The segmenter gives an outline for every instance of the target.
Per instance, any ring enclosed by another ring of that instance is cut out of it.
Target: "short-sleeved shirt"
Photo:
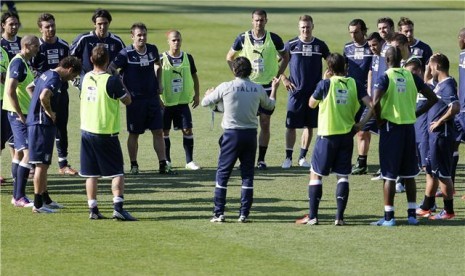
[[[20,52],[21,48],[21,37],[16,36],[14,40],[10,41],[2,37],[0,41],[1,46],[7,51],[9,59],[10,60],[17,54]]]
[[[124,43],[119,36],[109,33],[107,37],[101,39],[95,34],[95,30],[90,32],[78,35],[72,43],[70,50],[70,55],[75,56],[81,59],[83,68],[81,74],[81,78],[86,73],[92,70],[93,66],[90,59],[92,53],[92,49],[96,46],[100,44],[104,44],[107,49],[109,53],[110,63],[125,46]]]
[[[231,49],[237,52],[242,50],[244,45],[246,32],[245,32],[238,35],[233,43]],[[284,51],[284,43],[280,36],[272,32],[270,32],[270,36],[275,47],[278,52],[280,52]],[[249,33],[250,41],[251,41],[253,45],[257,44],[263,44],[265,41],[266,35],[260,38],[257,38],[253,36],[253,32],[252,30],[247,33]]]
[[[385,42],[382,47],[378,63],[378,72],[380,77],[387,69],[388,69],[385,56],[387,49],[391,47],[391,45],[387,42]],[[376,79],[375,84],[377,81]]]
[[[433,91],[434,91],[439,99],[427,112],[427,119],[428,125],[437,120],[446,113],[449,108],[449,105],[454,102],[458,101],[457,94],[456,85],[456,81],[451,77],[443,80],[437,84]],[[452,131],[454,127],[454,120],[450,119],[444,124],[436,128],[434,132],[443,132],[450,130],[448,131]]]
[[[348,65],[347,72],[347,76],[351,77],[363,84],[366,90],[367,83],[368,77],[368,73],[371,67],[373,55],[367,41],[364,45],[358,46],[354,42],[346,43],[343,51],[343,55],[346,60],[346,64]]]
[[[374,91],[374,85],[377,83],[378,79],[383,72],[382,71],[380,75],[379,66],[380,58],[382,58],[378,55],[373,55],[371,65],[371,69],[370,69],[372,73],[371,78],[371,91]]]
[[[461,112],[465,112],[465,50],[462,50],[459,56],[459,87],[458,92],[459,96],[461,111]]]
[[[136,99],[150,98],[155,97],[158,93],[158,81],[155,73],[154,64],[160,60],[160,56],[156,45],[146,44],[146,51],[143,53],[139,53],[134,49],[133,44],[121,50],[113,61],[117,68],[121,68],[120,74],[122,74],[124,83],[131,95]]]
[[[54,125],[54,124],[50,117],[46,114],[44,109],[41,104],[40,96],[43,90],[46,89],[50,90],[52,93],[50,100],[51,108],[53,112],[57,112],[59,107],[58,102],[59,93],[61,93],[61,89],[62,81],[59,74],[52,70],[48,70],[42,74],[34,80],[34,86],[35,86],[30,104],[27,118],[26,122],[27,126],[40,124],[41,125]]]
[[[290,77],[289,75],[290,80],[296,87],[296,93],[303,92],[306,96],[301,99],[305,101],[309,99],[315,89],[317,84],[322,78],[323,65],[322,60],[327,58],[330,53],[329,49],[325,42],[315,37],[312,38],[310,42],[304,42],[297,37],[296,37],[286,42],[285,47],[286,51],[288,51],[290,55],[289,67]]]
[[[409,46],[411,54],[417,57],[421,60],[423,69],[424,71],[426,64],[428,64],[429,60],[433,53],[431,47],[427,44],[419,40],[416,40],[414,44],[410,46]]]
[[[41,37],[38,42],[40,42],[39,51],[36,56],[32,58],[31,63],[32,68],[37,72],[37,78],[43,73],[50,69],[55,69],[58,65],[61,60],[69,55],[69,46],[67,42],[59,38],[58,37],[54,43],[49,43],[45,42]],[[66,92],[68,88],[68,82],[64,81],[62,85],[61,90]]]

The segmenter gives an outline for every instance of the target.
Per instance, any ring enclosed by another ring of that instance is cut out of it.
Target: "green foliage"
[[[267,172],[257,172],[255,180],[255,200],[249,224],[236,223],[239,208],[240,178],[238,171],[233,172],[228,190],[227,223],[218,225],[208,222],[212,209],[212,196],[218,152],[217,142],[221,132],[218,115],[211,130],[211,112],[200,107],[194,110],[195,160],[203,169],[197,172],[185,171],[181,133],[172,131],[172,159],[179,176],[162,176],[157,173],[158,161],[152,148],[150,132],[140,137],[139,152],[140,175],[126,177],[125,207],[141,221],[132,223],[120,223],[110,220],[88,221],[84,178],[58,176],[55,162],[49,169],[49,188],[52,198],[67,206],[56,215],[32,215],[30,210],[10,207],[11,185],[1,187],[1,273],[5,275],[35,274],[58,275],[233,275],[270,275],[296,274],[321,275],[370,274],[375,275],[404,274],[408,275],[439,274],[458,275],[464,272],[464,203],[456,196],[457,219],[441,223],[422,220],[420,227],[407,226],[405,194],[397,195],[396,212],[400,226],[390,229],[368,226],[370,222],[379,219],[383,212],[381,182],[370,181],[368,175],[351,177],[351,195],[346,214],[347,227],[332,226],[336,206],[334,198],[335,176],[324,178],[324,194],[320,210],[321,225],[310,227],[293,225],[294,220],[308,211],[307,193],[308,171],[295,167],[285,171],[280,168],[284,155],[286,92],[280,87],[277,109],[272,119],[272,137],[267,157],[270,168]],[[179,29],[183,36],[183,49],[194,55],[201,83],[201,94],[208,88],[233,78],[224,59],[236,35],[250,28],[250,12],[258,6],[268,10],[268,30],[278,33],[286,41],[298,35],[297,22],[300,14],[312,14],[315,23],[314,36],[326,41],[333,52],[341,52],[344,44],[350,40],[346,26],[352,18],[363,18],[371,31],[375,31],[377,17],[390,16],[396,23],[400,16],[409,16],[415,23],[416,36],[432,46],[433,50],[445,53],[451,61],[452,75],[457,77],[457,34],[464,21],[463,3],[459,1],[393,1],[344,1],[336,2],[314,1],[198,1],[194,2],[114,1],[45,2],[17,3],[23,25],[20,34],[37,33],[36,19],[39,12],[46,11],[53,13],[57,19],[58,35],[70,43],[77,34],[92,30],[91,13],[98,7],[110,9],[114,18],[109,30],[121,36],[126,43],[130,44],[129,27],[136,21],[145,22],[149,29],[149,42],[158,45],[160,52],[168,49],[164,33],[169,29]],[[70,163],[79,168],[79,106],[77,90],[70,92]],[[111,216],[111,192],[108,180],[102,180],[99,187],[99,205],[104,215]],[[369,156],[370,172],[376,172],[378,163],[377,148],[378,138],[374,136]],[[10,159],[7,151],[3,151],[1,174],[9,177]],[[457,195],[463,195],[464,167],[460,166],[458,172]],[[419,201],[423,198],[424,176],[418,179]],[[126,164],[130,164],[125,150],[126,132],[120,135]],[[28,183],[27,194],[33,196],[32,183]],[[295,147],[294,160],[298,152],[298,141]]]

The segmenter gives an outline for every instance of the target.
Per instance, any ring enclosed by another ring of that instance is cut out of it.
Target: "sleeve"
[[[127,93],[122,84],[121,81],[118,76],[111,76],[108,80],[106,87],[107,93],[111,98],[116,99],[122,98]]]
[[[157,47],[154,45],[152,46],[154,46],[152,51],[152,55],[153,54],[155,58],[155,62],[160,62],[160,54]]]
[[[289,52],[290,54],[290,45],[289,41],[285,43],[284,46],[285,51]]]
[[[263,86],[262,88],[260,100],[260,106],[265,109],[269,110],[273,110],[275,107],[276,100],[272,99],[270,99],[268,95],[264,89],[263,90]]]
[[[246,33],[242,33],[238,35],[232,45],[231,49],[237,52],[237,51],[241,51],[243,48],[244,41]]]
[[[127,64],[127,53],[126,49],[123,49],[117,54],[115,58],[112,62],[116,65],[117,68],[120,68],[123,69],[123,71]]]
[[[74,39],[70,48],[70,55],[75,56],[81,59],[82,57],[83,52],[81,40],[82,35],[80,35]]]
[[[451,85],[447,85],[444,89],[444,93],[445,97],[443,97],[444,102],[449,105],[450,104],[456,101],[458,101],[457,95],[457,91],[456,86],[455,87],[452,83]]]
[[[417,89],[417,91],[422,91],[426,85],[426,83],[421,78],[414,74],[412,74],[415,84],[415,85]]]
[[[32,58],[31,63],[31,67],[34,68],[32,69],[38,73],[35,75],[39,76],[44,72],[43,67],[45,60],[45,56],[43,52],[38,52],[36,56]]]
[[[215,104],[221,100],[222,98],[223,92],[222,92],[225,88],[225,83],[223,83],[221,84],[215,88],[213,92],[203,98],[201,104],[204,107],[211,106],[209,105]]]
[[[328,79],[324,80],[321,80],[319,81],[315,90],[312,96],[315,100],[319,100],[320,101],[324,99],[326,97],[328,89],[329,89],[329,85],[328,84],[328,88],[325,87],[327,86],[326,83],[328,83],[329,84],[330,80]]]
[[[434,54],[433,53],[431,47],[429,45],[425,45],[427,46],[423,54],[424,60],[425,60],[425,64],[426,66],[429,62],[430,57]]]
[[[45,88],[49,89],[54,94],[56,94],[58,90],[62,87],[62,83],[60,79],[61,78],[51,78],[50,81],[45,84]],[[35,80],[34,83],[35,85]]]
[[[274,44],[277,51],[279,52],[283,52],[285,50],[284,43],[281,37],[274,33],[270,33],[271,38]]]
[[[10,78],[12,78],[18,80],[18,82],[21,82],[25,80],[26,79],[27,69],[25,68],[25,64],[23,63],[21,59],[14,59],[10,64],[8,69],[9,69]]]
[[[389,79],[386,73],[385,73],[376,80],[374,85],[375,89],[380,89],[386,91],[388,91],[387,90],[389,86]]]
[[[189,60],[190,66],[190,70],[192,75],[197,73],[197,71],[195,63],[193,58],[192,55],[188,54],[187,55],[187,56]]]
[[[360,101],[366,96],[368,95],[365,88],[364,84],[356,80],[356,85],[357,89],[358,99]]]
[[[324,42],[323,41],[321,46],[322,48],[321,52],[322,50],[322,56],[325,60],[331,53],[326,43]]]

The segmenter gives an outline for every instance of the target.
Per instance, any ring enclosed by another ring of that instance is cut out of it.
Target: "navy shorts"
[[[143,134],[146,129],[152,130],[156,130],[163,129],[163,112],[160,105],[158,98],[150,98],[148,99],[133,99],[131,104],[126,106],[126,110],[127,128],[129,133],[138,134]]]
[[[17,151],[21,151],[25,149],[28,149],[28,135],[27,126],[20,121],[18,119],[18,115],[14,112],[8,112],[8,118],[11,128],[13,134],[14,144],[14,149]],[[24,116],[27,117],[26,113]]]
[[[81,133],[80,168],[81,166],[80,175],[83,177],[104,177],[111,178],[124,175],[124,164],[122,152],[119,140],[117,135],[113,135],[95,134],[84,131],[81,131]]]
[[[257,114],[258,115],[262,114],[269,115],[271,116],[274,112],[274,108],[273,110],[269,110],[265,109],[260,106],[259,107]],[[269,97],[271,93],[271,81],[270,83],[266,85],[262,85],[266,92]]]
[[[286,128],[293,129],[298,129],[306,127],[307,128],[316,128],[318,124],[318,108],[313,109],[309,107],[307,96],[300,99],[298,95],[294,96],[290,94],[288,98],[287,110],[286,119]]]
[[[1,141],[0,148],[3,149],[5,148],[5,144],[11,140],[12,141],[13,141],[11,128],[8,117],[8,111],[1,109],[0,127],[1,137]],[[0,100],[0,109],[4,101]]]
[[[386,122],[380,129],[379,154],[381,173],[384,179],[389,180],[395,180],[399,177],[408,178],[412,178],[418,175],[419,171],[415,139],[415,130],[413,124],[398,125],[391,122]]]
[[[48,165],[52,164],[51,163],[56,133],[56,127],[52,125],[28,125],[29,151],[29,162],[33,164],[40,163]]]
[[[346,134],[326,136],[317,136],[311,160],[311,171],[320,176],[326,176],[332,173],[343,176],[350,175],[352,167],[351,163],[353,151],[353,133],[351,132]]]
[[[361,131],[370,132],[377,134],[379,134],[379,130],[377,124],[376,119],[377,118],[373,117],[362,127]],[[363,111],[359,116],[358,113],[356,117],[358,117],[356,121],[360,121],[361,119],[365,117],[369,110],[369,108],[367,107],[362,107],[363,109]]]
[[[171,124],[173,124],[173,130],[186,129],[191,129],[193,128],[191,111],[188,104],[180,104],[175,106],[165,106],[163,113],[163,130],[167,130],[171,129]]]
[[[436,133],[432,132],[434,133],[430,133],[429,142],[429,154],[427,160],[426,172],[436,178],[450,178],[451,176],[453,160],[453,156],[455,140],[455,135],[447,135],[447,136],[442,133]]]

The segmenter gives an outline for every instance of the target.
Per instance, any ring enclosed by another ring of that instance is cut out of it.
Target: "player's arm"
[[[22,123],[25,123],[26,119],[20,108],[19,102],[17,97],[16,90],[18,86],[18,80],[13,78],[9,78],[11,79],[5,87],[5,91],[8,96],[15,113],[18,115],[19,119]]]
[[[438,120],[431,122],[429,129],[432,133],[436,128],[445,123],[452,118],[454,118],[454,116],[460,112],[460,105],[458,101],[455,101],[449,104],[449,108],[447,110]]]
[[[369,108],[368,112],[367,113],[355,126],[356,130],[360,130],[373,116],[374,111],[372,107],[372,100],[370,96],[366,95],[361,100],[367,108]]]
[[[289,52],[285,50],[278,52],[280,57],[280,61],[277,76],[275,77],[279,78],[285,71],[289,62],[290,56],[289,57]]]
[[[412,77],[414,77],[417,88],[420,87],[420,89],[418,89],[419,94],[420,93],[427,99],[426,104],[422,105],[419,109],[417,109],[415,113],[417,118],[430,109],[438,100],[437,96],[436,95],[432,89],[418,77],[415,75]]]
[[[56,121],[56,115],[53,111],[51,107],[51,102],[52,92],[50,89],[46,88],[42,90],[40,95],[39,98],[42,108],[43,106],[44,111],[51,119],[55,124]]]
[[[372,90],[371,92],[372,82],[372,70],[369,70],[367,80],[367,94],[370,96],[372,96]]]
[[[154,65],[155,71],[158,83],[158,91],[157,91],[159,95],[163,93],[162,76],[162,68],[160,60],[159,60],[154,63]]]
[[[235,58],[238,56],[239,52],[240,51],[236,51],[231,48],[227,54],[226,59],[228,64],[231,71],[233,71],[232,64]]]
[[[192,76],[194,83],[194,95],[192,107],[195,108],[199,105],[199,88],[200,88],[198,76],[195,72]]]
[[[32,82],[26,87],[26,90],[31,97],[32,97],[34,89],[35,89],[35,84],[36,83]]]

